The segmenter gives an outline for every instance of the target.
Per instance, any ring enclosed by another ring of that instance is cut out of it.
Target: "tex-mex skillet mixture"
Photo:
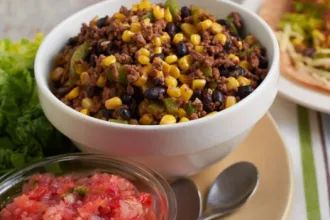
[[[252,34],[244,34],[244,22],[237,12],[232,12],[225,18],[218,19],[204,10],[193,6],[179,7],[176,1],[169,0],[164,4],[153,4],[148,1],[143,1],[129,9],[123,6],[117,14],[100,18],[96,17],[88,24],[82,24],[80,33],[76,36],[69,39],[67,44],[56,58],[56,66],[50,75],[55,87],[55,95],[67,105],[84,114],[111,122],[130,124],[148,125],[171,124],[193,120],[216,113],[232,106],[253,92],[268,74],[268,63],[265,49]]]

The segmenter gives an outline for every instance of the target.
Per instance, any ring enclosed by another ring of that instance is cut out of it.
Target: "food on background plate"
[[[65,220],[70,220],[74,219],[79,220],[91,219],[118,220],[156,220],[155,214],[153,208],[153,196],[145,192],[139,192],[135,185],[125,178],[112,174],[96,172],[90,175],[77,175],[55,176],[52,174],[39,174],[32,176],[24,186],[22,194],[16,197],[1,210],[0,215],[0,219],[5,220],[19,219],[48,220],[60,219]]]
[[[37,35],[36,41],[22,40],[18,43],[14,43],[8,39],[0,39],[0,176],[14,168],[22,168],[28,163],[39,160],[46,156],[56,155],[56,154],[73,152],[74,150],[68,139],[54,128],[46,118],[40,106],[37,92],[37,88],[34,77],[33,66],[36,52],[42,39],[42,35]]]
[[[289,1],[281,0],[280,1],[267,0],[260,9],[260,14],[276,32],[280,46],[281,52],[281,73],[293,80],[311,88],[321,90],[326,92],[330,92],[330,0],[301,0]]]
[[[258,87],[268,73],[268,63],[265,49],[259,42],[254,35],[244,33],[244,22],[237,12],[232,12],[225,18],[218,19],[204,10],[193,6],[179,7],[175,0],[169,0],[164,4],[153,4],[148,1],[143,1],[129,9],[121,7],[120,11],[112,16],[96,17],[87,24],[82,24],[80,34],[69,39],[67,44],[56,58],[56,66],[49,75],[55,86],[54,93],[62,102],[83,114],[116,123],[147,125],[172,124],[179,122],[185,122],[207,116],[230,107],[246,97]]]

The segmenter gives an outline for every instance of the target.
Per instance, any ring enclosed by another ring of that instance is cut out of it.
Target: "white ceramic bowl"
[[[232,107],[214,115],[189,122],[172,125],[142,126],[126,125],[111,123],[84,115],[72,109],[64,104],[54,96],[50,89],[49,74],[53,66],[54,57],[63,47],[69,38],[75,35],[79,32],[82,23],[90,21],[96,15],[100,16],[111,15],[119,10],[121,4],[129,7],[140,0],[108,0],[89,7],[73,15],[61,23],[50,32],[43,42],[38,52],[35,63],[35,73],[42,107],[47,117],[54,126],[72,140],[81,150],[89,152],[101,152],[109,154],[120,155],[134,159],[152,168],[166,177],[174,177],[192,174],[218,161],[226,156],[247,137],[249,132],[257,122],[261,119],[271,106],[277,93],[277,84],[279,73],[279,52],[276,39],[271,29],[255,14],[237,4],[222,0],[179,0],[181,5],[194,5],[204,8],[219,18],[227,16],[230,12],[235,11],[239,12],[243,18],[244,22],[249,33],[253,33],[267,49],[270,68],[268,75],[262,83],[251,95]]]

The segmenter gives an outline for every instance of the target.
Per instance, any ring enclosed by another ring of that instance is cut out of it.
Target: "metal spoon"
[[[202,215],[202,199],[199,191],[195,183],[188,178],[180,179],[171,184],[173,190],[177,198],[178,206],[178,211],[177,220],[210,220],[224,216],[233,212],[241,206],[248,200],[255,190],[258,184],[258,172],[255,166],[248,162],[239,162],[225,169],[216,179],[211,186],[208,194],[206,208],[205,212]]]

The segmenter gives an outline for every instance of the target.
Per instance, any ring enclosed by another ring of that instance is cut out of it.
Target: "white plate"
[[[328,94],[317,91],[300,85],[288,79],[283,76],[280,76],[279,83],[279,93],[285,97],[296,103],[306,107],[309,108],[322,112],[326,113],[330,113],[330,95]]]

